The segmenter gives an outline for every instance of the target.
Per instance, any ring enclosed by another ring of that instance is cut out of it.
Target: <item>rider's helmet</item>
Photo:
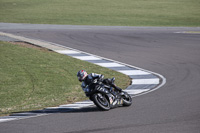
[[[80,82],[84,81],[84,80],[87,76],[88,75],[86,71],[85,70],[81,70],[79,71],[78,71],[77,75],[78,79]]]

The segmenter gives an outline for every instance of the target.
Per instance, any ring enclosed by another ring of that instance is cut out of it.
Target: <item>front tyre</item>
[[[105,96],[100,93],[97,93],[92,96],[93,102],[94,102],[96,106],[105,111],[111,110],[110,109],[110,105],[108,100]]]
[[[127,93],[125,93],[122,97],[123,102],[123,106],[130,106],[132,103],[132,97]]]

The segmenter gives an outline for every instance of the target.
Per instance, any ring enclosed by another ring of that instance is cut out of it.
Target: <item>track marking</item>
[[[73,50],[72,50],[55,50],[55,52],[62,54],[78,54],[81,53]]]
[[[200,31],[183,31],[181,32],[176,32],[174,33],[178,33],[181,34],[179,33],[186,34],[200,34]]]
[[[93,63],[100,66],[109,68],[110,67],[124,67],[126,66],[116,63]]]
[[[0,119],[0,122],[5,122],[13,120],[16,120],[18,118],[7,118],[3,119],[4,118]]]
[[[124,90],[131,95],[135,95],[138,94],[149,91],[151,89],[138,89],[134,90]]]
[[[146,75],[150,74],[150,73],[140,70],[121,70],[117,72],[120,72],[126,75]]]
[[[72,57],[82,60],[100,60],[102,59],[92,56],[72,56]]]
[[[145,84],[145,85],[148,84],[159,84],[159,79],[157,78],[153,79],[133,79],[132,81],[132,85]]]

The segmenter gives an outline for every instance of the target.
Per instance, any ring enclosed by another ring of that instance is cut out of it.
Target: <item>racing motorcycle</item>
[[[91,84],[87,86],[88,90],[87,88],[88,91],[85,92],[86,96],[90,98],[90,100],[94,102],[94,104],[102,110],[108,111],[109,110],[116,107],[123,106],[130,106],[132,103],[132,99],[130,95],[127,92],[123,91],[119,92],[112,89],[114,88],[110,87],[112,86],[106,85],[100,80],[95,79]],[[114,83],[115,79],[116,78],[112,78],[112,83]]]

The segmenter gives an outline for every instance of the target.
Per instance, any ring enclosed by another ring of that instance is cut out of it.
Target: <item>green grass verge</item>
[[[58,24],[84,25],[112,25],[135,26],[200,26],[200,0],[52,0],[54,1],[44,0],[0,0],[0,22],[26,23]]]
[[[121,88],[126,88],[130,82],[128,76],[122,74],[90,63],[75,59],[65,55],[63,55],[53,52],[47,50],[24,47],[4,42],[0,42],[0,102],[0,115],[4,115],[13,112],[24,111],[38,109],[43,109],[44,107],[55,106],[62,104],[65,104],[86,99],[85,95],[80,86],[81,84],[77,79],[76,75],[78,70],[83,69],[87,70],[89,74],[92,72],[104,74],[107,78],[116,77],[116,82]]]

